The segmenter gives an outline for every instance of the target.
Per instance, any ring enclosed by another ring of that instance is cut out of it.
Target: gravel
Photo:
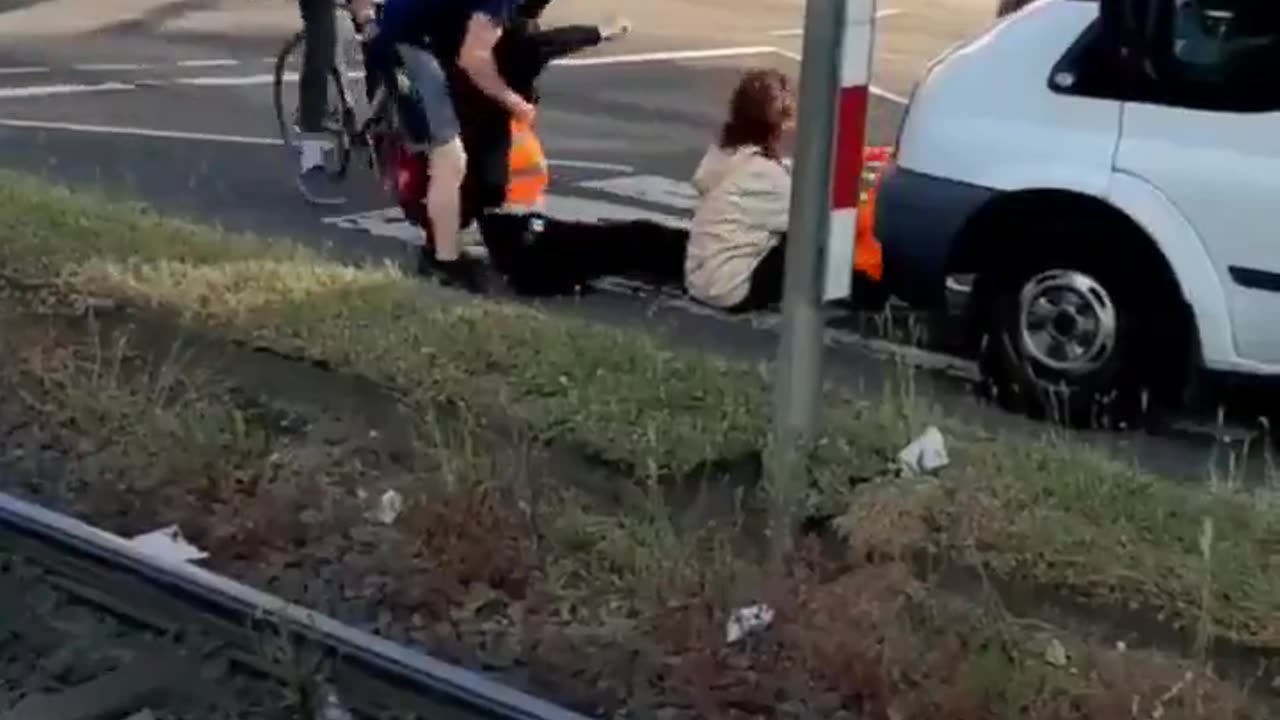
[[[193,720],[239,718],[290,718],[321,717],[306,709],[305,692],[272,679],[221,653],[217,644],[193,632],[159,632],[87,600],[65,580],[45,572],[13,554],[0,549],[0,718],[15,720],[57,717],[61,720]]]

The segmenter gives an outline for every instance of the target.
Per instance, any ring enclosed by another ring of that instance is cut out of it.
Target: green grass
[[[632,469],[637,482],[682,474],[705,462],[763,448],[767,422],[766,375],[757,367],[671,350],[647,335],[604,328],[522,307],[437,293],[386,267],[356,268],[337,264],[287,242],[236,235],[158,217],[149,211],[8,174],[0,176],[0,266],[9,274],[170,313],[222,335],[328,361],[336,368],[390,385],[418,407],[464,405],[482,416],[514,418],[541,440],[553,440]],[[1220,632],[1257,645],[1280,649],[1280,572],[1276,569],[1280,524],[1273,493],[1209,490],[1139,472],[1067,440],[994,439],[942,416],[905,385],[876,398],[858,398],[837,388],[827,392],[827,433],[814,459],[810,504],[845,507],[852,498],[846,479],[876,477],[882,480],[859,493],[850,517],[856,547],[900,550],[929,546],[996,572],[1022,576],[1084,596],[1144,606],[1189,626],[1207,616]],[[941,481],[924,486],[896,479],[889,462],[898,448],[929,423],[942,426],[954,460]],[[1199,538],[1206,517],[1213,522],[1212,562],[1206,565]]]

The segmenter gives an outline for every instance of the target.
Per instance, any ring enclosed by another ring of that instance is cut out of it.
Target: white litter
[[[403,509],[404,502],[402,496],[394,490],[388,490],[380,497],[377,508],[373,512],[373,518],[383,525],[389,525],[394,523]]]
[[[726,644],[733,644],[752,634],[758,633],[768,628],[774,620],[775,611],[764,603],[737,609],[730,617],[726,624]]]
[[[315,720],[352,720],[353,716],[342,701],[336,689],[331,685],[321,682],[320,687],[323,697],[323,701]]]
[[[197,547],[186,541],[177,525],[173,525],[162,528],[130,538],[129,542],[141,551],[154,557],[179,562],[190,562],[207,558],[208,554]]]
[[[935,426],[931,426],[904,448],[898,455],[898,460],[909,473],[916,474],[928,474],[947,466],[950,462],[946,447],[945,440],[940,430]]]
[[[1052,639],[1048,645],[1045,652],[1045,660],[1049,665],[1060,668],[1066,667],[1069,661],[1067,650],[1060,641],[1056,639]]]

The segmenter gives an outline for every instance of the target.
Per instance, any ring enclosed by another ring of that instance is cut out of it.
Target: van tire
[[[1150,412],[1153,398],[1162,398],[1173,377],[1180,377],[1185,355],[1170,363],[1161,353],[1178,353],[1180,331],[1173,310],[1182,299],[1138,253],[1127,253],[1111,232],[1085,222],[1024,226],[1038,248],[1034,254],[1003,254],[976,278],[973,297],[978,325],[978,361],[984,393],[1004,409],[1078,428],[1119,428],[1133,425]],[[1080,354],[1084,361],[1054,357],[1065,345],[1051,338],[1082,338],[1079,347],[1103,349]],[[1088,240],[1101,235],[1110,242]],[[1046,363],[1060,361],[1057,368]]]

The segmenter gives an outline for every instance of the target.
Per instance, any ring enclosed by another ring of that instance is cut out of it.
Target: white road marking
[[[634,171],[633,166],[617,163],[576,160],[556,160],[552,159],[547,162],[552,167],[562,167],[629,173]],[[546,143],[550,145],[554,143]]]
[[[873,95],[886,99],[901,105],[908,105],[908,98],[876,86],[872,84],[869,89]],[[772,52],[797,62],[802,62],[801,54],[781,48],[773,47]]]
[[[57,130],[95,134],[131,136],[140,137],[185,140],[208,141],[262,146],[284,144],[280,139],[179,131],[122,126],[111,126],[45,121],[26,120],[11,118],[0,118],[0,127]]]
[[[631,54],[605,55],[594,57],[566,58],[551,63],[556,66],[571,67],[584,67],[653,62],[691,61],[776,53],[778,49],[771,46],[744,46],[680,51],[667,51]],[[207,76],[179,78],[173,81],[178,84],[205,87],[221,87],[267,85],[275,82],[272,74],[258,73],[249,75],[233,76]],[[291,71],[283,74],[283,82],[295,84],[298,80],[298,73]],[[363,71],[352,71],[346,74],[353,79],[364,79]],[[263,60],[274,62],[274,58]]]
[[[721,48],[675,51],[663,51],[644,53],[605,55],[590,57],[566,58],[555,61],[552,65],[571,67],[652,62],[701,60],[754,55],[770,54],[776,50],[770,46],[743,46]]]
[[[731,47],[691,50],[609,55],[560,59],[552,64],[567,67],[588,67],[635,63],[693,61],[768,54],[777,54],[798,62],[801,58],[798,53],[773,46],[739,46]],[[199,87],[225,87],[269,85],[275,80],[272,74],[256,73],[251,75],[179,77],[173,80],[175,84]],[[76,86],[68,85],[57,91],[47,90],[43,92],[25,88],[0,88],[0,98],[29,97],[40,95],[98,91],[105,88],[101,86]],[[150,65],[119,63],[100,63],[73,66],[80,70],[106,71],[138,70],[155,67]],[[231,59],[179,60],[175,66],[189,68],[239,66],[241,62]],[[0,68],[0,75],[12,75],[50,72],[51,68],[33,67]],[[872,85],[872,94],[905,105],[907,98]],[[296,83],[299,77],[296,71],[283,74],[283,82]],[[347,75],[354,79],[363,79],[363,72],[353,71]],[[114,89],[133,89],[139,85],[118,84]],[[274,58],[264,58],[263,62],[274,62]],[[162,84],[153,80],[149,85]]]
[[[180,61],[176,64],[181,67],[221,67],[236,66],[240,64],[240,60],[230,59],[209,59],[197,60],[186,60]]]
[[[173,82],[178,84],[205,87],[242,86],[261,85],[271,84],[274,80],[273,74],[255,74],[246,76],[220,76],[186,77],[177,78]],[[283,82],[297,82],[298,74],[293,72],[283,73]]]
[[[697,192],[690,183],[656,175],[631,175],[581,183],[582,187],[688,211],[693,211],[697,207],[698,197]]]
[[[281,146],[284,142],[278,138],[194,132],[146,128],[130,126],[111,126],[49,121],[42,121],[0,117],[0,127],[55,130],[96,134],[131,136],[153,138],[201,141],[262,146]],[[567,159],[549,159],[549,166],[626,173],[634,172],[634,167],[628,164]]]
[[[777,48],[761,45],[685,50],[659,51],[643,53],[601,55],[589,57],[562,58],[551,64],[567,67],[585,67],[632,63],[692,61],[777,53]],[[201,77],[178,78],[177,83],[196,86],[226,86],[271,84],[271,75],[254,74],[245,76]],[[71,66],[74,70],[90,72],[122,72],[155,69],[163,65],[142,63],[103,63],[77,63]],[[228,58],[178,60],[172,64],[176,67],[191,68],[235,67],[244,63],[240,60]],[[44,66],[0,67],[0,76],[45,73],[52,72],[53,68]],[[291,72],[285,75],[285,82],[297,82],[297,73]],[[262,57],[259,62],[271,64],[276,62],[276,57]],[[363,72],[351,72],[350,77],[363,78]]]
[[[565,67],[598,66],[617,64],[706,60],[755,55],[770,54],[776,50],[771,46],[733,46],[729,47],[622,54],[605,54],[587,57],[575,57],[556,59],[551,65]],[[273,57],[260,58],[263,63],[275,63],[277,59]]]
[[[164,65],[140,63],[82,63],[70,65],[70,69],[86,72],[135,71],[141,70],[158,69]],[[176,61],[172,66],[179,67],[197,68],[220,67],[230,67],[240,65],[242,60],[227,58],[216,58],[214,59],[193,59]],[[0,66],[0,76],[12,76],[30,74],[46,74],[52,72],[55,68],[48,66]]]
[[[390,207],[370,211],[339,216],[321,218],[322,223],[343,229],[366,233],[380,237],[392,238],[412,246],[421,246],[424,242],[424,235],[422,229],[415,226],[406,219],[399,207]]]
[[[547,215],[561,220],[586,222],[644,220],[679,228],[687,228],[690,223],[686,218],[615,203],[587,198],[552,194],[548,196],[545,210]]]
[[[126,83],[108,82],[95,84],[67,84],[45,85],[10,87],[0,87],[0,99],[12,99],[29,98],[112,91],[124,91],[136,89],[135,85]]]
[[[659,212],[646,210],[627,205],[563,194],[548,194],[545,210],[547,215],[563,221],[581,222],[646,220],[673,227],[688,228],[688,219]],[[393,238],[414,246],[422,244],[423,232],[406,219],[399,207],[388,207],[363,212],[322,218],[323,223],[344,229],[362,232],[381,237]]]
[[[88,63],[86,64],[75,64],[71,66],[75,70],[93,72],[102,72],[135,71],[149,69],[153,67],[152,65],[135,63]]]

